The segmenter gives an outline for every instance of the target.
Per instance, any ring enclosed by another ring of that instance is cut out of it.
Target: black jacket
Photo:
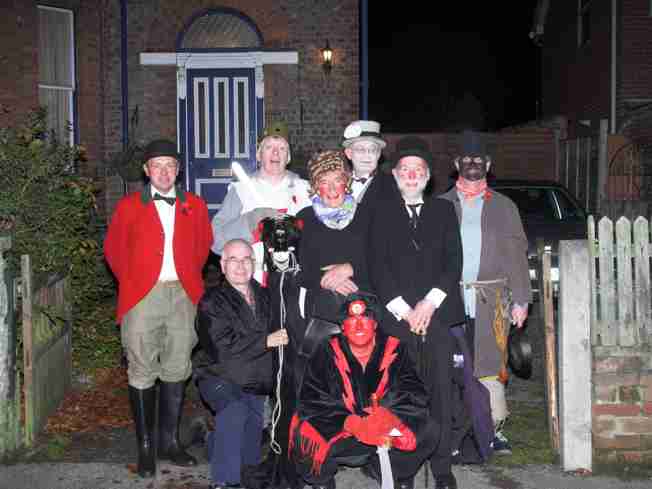
[[[221,285],[208,289],[199,302],[196,324],[201,350],[194,355],[193,366],[195,377],[200,378],[207,375],[213,375],[232,382],[240,386],[244,391],[256,394],[271,394],[274,379],[273,350],[267,348],[267,337],[272,331],[270,303],[268,291],[252,281],[251,286],[254,292],[255,302],[255,314],[242,295],[225,280]]]

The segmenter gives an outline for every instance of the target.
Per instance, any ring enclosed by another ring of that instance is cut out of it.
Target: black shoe
[[[414,477],[400,481],[398,481],[395,485],[395,489],[414,489]]]
[[[452,472],[444,475],[433,475],[435,482],[435,489],[457,489],[457,482],[455,477]]]
[[[131,407],[135,424],[138,447],[138,458],[137,471],[140,476],[144,478],[151,478],[155,476],[156,469],[155,442],[154,432],[156,415],[156,386],[146,389],[138,389],[129,385],[128,389]]]
[[[379,467],[378,467],[372,462],[362,466],[360,470],[367,477],[376,481],[380,483],[381,481],[381,475],[379,471]]]
[[[159,404],[159,445],[158,458],[161,460],[168,460],[174,465],[187,467],[197,465],[196,459],[184,450],[179,441],[179,423],[183,407],[185,389],[186,381],[172,383],[170,382],[161,382]]]
[[[189,446],[203,446],[206,442],[206,438],[208,434],[209,430],[207,421],[203,416],[199,416],[192,419],[190,423],[189,430],[188,442]]]

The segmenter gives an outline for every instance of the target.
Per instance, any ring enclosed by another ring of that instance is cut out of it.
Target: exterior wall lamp
[[[321,49],[322,61],[322,66],[324,71],[327,75],[331,72],[332,66],[332,60],[333,52],[327,39],[325,47]]]

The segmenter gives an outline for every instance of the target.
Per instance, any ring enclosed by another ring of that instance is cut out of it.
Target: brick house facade
[[[255,85],[253,117],[245,137],[254,142],[266,121],[283,120],[288,123],[294,159],[299,161],[318,149],[340,145],[342,130],[350,121],[359,118],[359,0],[222,0],[218,2],[205,0],[50,0],[46,2],[15,0],[2,8],[0,23],[0,67],[0,127],[18,123],[26,112],[39,104],[39,49],[40,4],[72,12],[74,31],[74,138],[87,149],[88,160],[81,169],[82,173],[97,179],[103,190],[98,200],[102,216],[109,216],[116,200],[124,193],[123,184],[107,163],[115,153],[121,151],[128,135],[126,124],[137,110],[139,123],[136,137],[141,143],[156,137],[167,137],[179,142],[183,150],[188,123],[179,107],[185,106],[179,92],[179,77],[189,74],[174,58],[163,64],[151,63],[152,55],[167,53],[176,57],[183,36],[197,19],[215,14],[229,14],[235,30],[248,28],[259,35],[260,44],[250,49],[203,45],[195,52],[184,52],[188,66],[213,52],[217,67],[226,67],[223,60],[231,54],[241,60],[246,59],[251,72],[251,85]],[[328,76],[322,68],[321,51],[328,39],[333,51],[333,67]],[[209,61],[202,68],[212,68]]]
[[[578,137],[577,131],[585,131],[587,126],[596,132],[601,119],[608,119],[611,134],[622,134],[634,142],[643,150],[648,168],[652,166],[652,59],[649,54],[652,50],[652,6],[648,0],[591,1],[583,0],[539,0],[538,14],[531,36],[541,46],[542,116],[545,120],[561,115],[568,120],[569,138]]]

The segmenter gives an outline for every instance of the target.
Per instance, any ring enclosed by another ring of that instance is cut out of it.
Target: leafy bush
[[[114,327],[106,313],[98,314],[98,310],[103,310],[116,292],[112,278],[104,264],[95,219],[97,189],[93,181],[78,174],[77,169],[84,162],[83,148],[60,143],[47,131],[44,108],[28,114],[26,123],[22,126],[0,129],[0,231],[12,233],[14,239],[13,246],[7,256],[15,270],[20,270],[20,256],[27,253],[31,256],[35,288],[44,283],[53,275],[70,275],[73,311],[73,349],[76,359],[92,356],[98,348],[97,337],[85,342],[89,320],[104,323],[91,325],[113,333],[107,338],[113,349],[119,348]]]

